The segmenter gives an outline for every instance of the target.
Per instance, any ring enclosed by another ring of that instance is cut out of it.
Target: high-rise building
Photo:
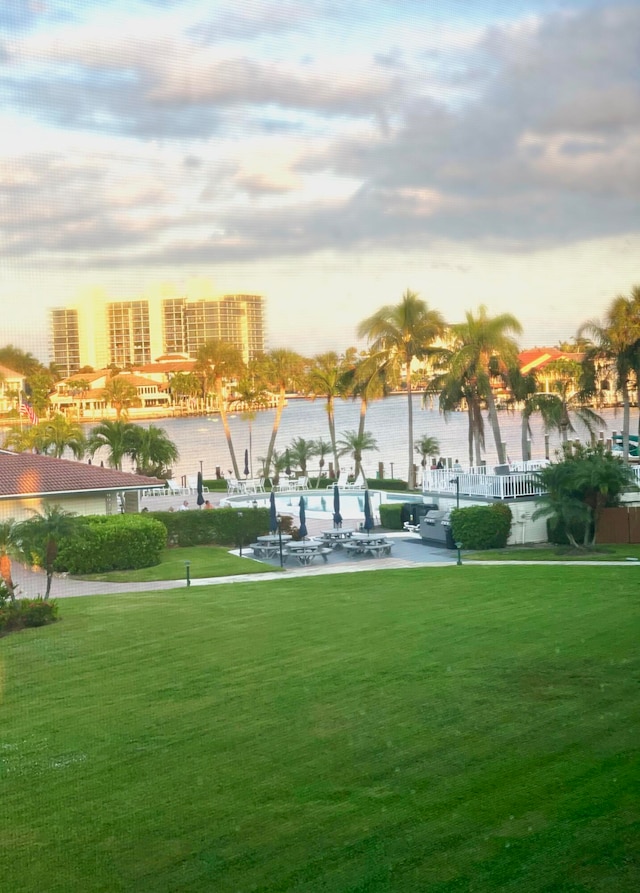
[[[108,300],[102,290],[94,289],[81,295],[76,306],[52,309],[51,314],[51,357],[66,377],[84,366],[100,368],[113,364],[121,368],[145,364],[162,355],[179,353],[195,358],[200,347],[208,340],[221,340],[232,344],[241,350],[245,363],[264,351],[264,317],[262,296],[238,294],[213,297],[209,284],[202,280],[194,280],[184,296],[178,296],[171,287],[156,288],[149,294],[136,299],[119,301]]]

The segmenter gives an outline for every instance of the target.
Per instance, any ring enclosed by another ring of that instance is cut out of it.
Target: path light
[[[203,459],[199,459],[200,469],[201,475],[203,471]]]
[[[449,483],[455,484],[456,490],[456,507],[458,510],[459,506],[460,483],[459,475],[449,481]]]
[[[186,559],[185,563],[186,577],[186,584],[188,588],[191,585],[190,572],[190,561]]]
[[[457,565],[462,565],[461,554],[461,549],[463,548],[463,544],[460,542],[456,542],[455,547],[456,545],[457,553]]]
[[[254,510],[258,508],[258,502],[255,498],[252,502],[252,506]]]

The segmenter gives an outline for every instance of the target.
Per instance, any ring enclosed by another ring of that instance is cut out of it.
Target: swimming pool
[[[333,488],[322,490],[305,490],[279,493],[275,494],[277,513],[295,515],[299,512],[300,496],[304,496],[306,515],[311,518],[325,519],[333,517]],[[364,513],[364,491],[350,491],[340,490],[340,512],[344,520],[362,520]],[[259,507],[269,507],[270,493],[255,494],[225,497],[220,504],[227,507],[253,507],[255,501]],[[369,490],[371,507],[374,515],[378,515],[381,502],[398,502],[417,501],[406,494]],[[423,502],[421,497],[418,501]]]

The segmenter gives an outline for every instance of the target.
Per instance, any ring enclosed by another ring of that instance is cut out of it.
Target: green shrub
[[[228,488],[227,481],[223,478],[219,479],[216,478],[212,479],[204,480],[203,483],[210,491],[224,491],[226,492]]]
[[[238,546],[241,537],[244,545],[254,541],[257,536],[267,533],[269,529],[269,510],[265,508],[221,509],[177,512],[158,512],[150,513],[152,517],[162,522],[168,532],[168,541],[170,545],[187,546],[212,544]],[[282,531],[287,532],[292,520],[288,517],[282,517]]]
[[[58,607],[56,602],[52,600],[46,600],[41,597],[12,601],[5,586],[5,590],[0,590],[0,635],[25,628],[38,627],[53,623],[58,617]]]
[[[167,529],[161,522],[146,514],[142,515],[131,514],[102,516],[86,516],[78,519],[74,536],[61,542],[55,566],[55,570],[74,574],[99,573],[114,570],[133,569],[152,566],[159,563],[161,554],[167,543]]]
[[[402,515],[402,504],[398,503],[382,503],[379,508],[381,524],[384,528],[391,530],[403,530]]]
[[[398,479],[381,479],[375,478],[373,479],[367,479],[368,487],[373,490],[396,491],[408,491],[408,485],[406,481]]]
[[[556,517],[552,517],[547,520],[547,537],[549,542],[556,545],[569,545],[569,539],[567,535],[565,522],[562,518]],[[585,533],[584,524],[574,523],[570,528],[576,542],[583,543]]]
[[[486,506],[473,506],[451,510],[451,526],[454,542],[461,543],[463,548],[478,550],[498,548],[502,548],[506,545],[511,528],[512,514],[509,506],[501,503],[497,503]]]

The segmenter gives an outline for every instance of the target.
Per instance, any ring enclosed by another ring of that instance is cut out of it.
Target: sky
[[[484,302],[491,313],[513,312],[523,324],[522,346],[550,345],[573,335],[584,320],[601,317],[611,299],[640,281],[640,3],[607,0],[260,0],[1,0],[0,13],[0,344],[13,343],[45,359],[48,307],[67,305],[86,286],[102,286],[114,300],[134,297],[155,283],[207,277],[220,292],[265,294],[268,347],[291,347],[307,354],[357,344],[357,323],[410,288],[453,323]]]

